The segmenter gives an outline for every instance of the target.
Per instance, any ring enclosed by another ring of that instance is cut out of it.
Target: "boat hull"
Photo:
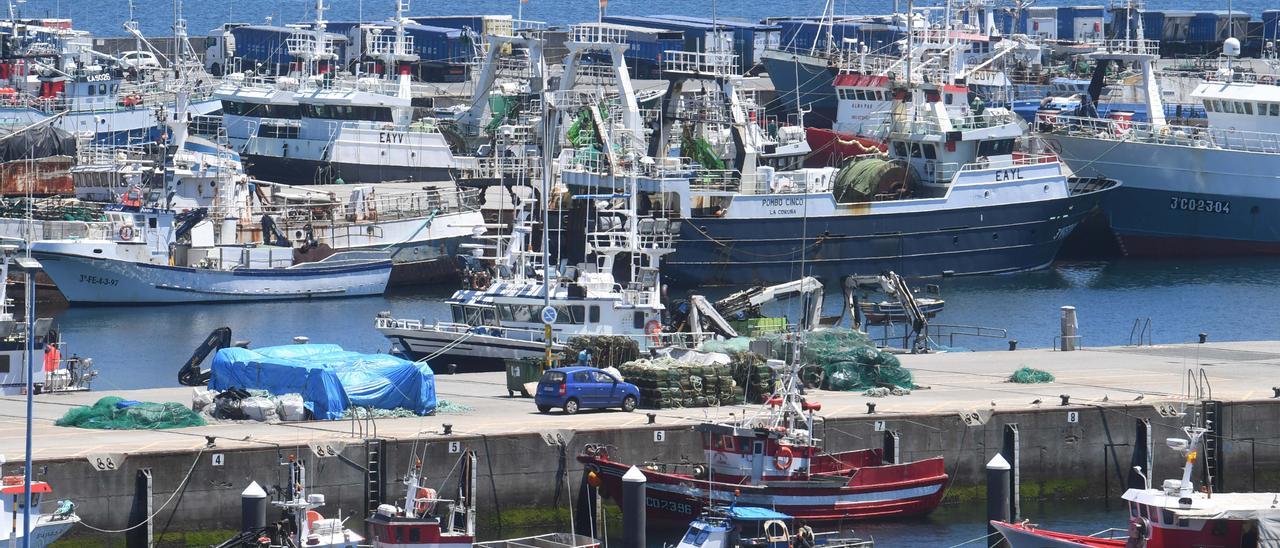
[[[806,167],[840,166],[844,160],[867,154],[884,151],[884,145],[871,139],[843,133],[830,129],[807,127],[806,132],[806,139],[812,151],[806,158]]]
[[[856,214],[807,217],[738,219],[711,217],[694,218],[683,222],[674,253],[664,260],[664,276],[671,285],[682,286],[782,283],[803,276],[815,276],[826,282],[835,282],[843,275],[875,275],[889,270],[911,278],[1019,272],[1045,268],[1051,264],[1064,240],[1112,189],[1074,194],[1063,198],[993,206],[879,214]]]
[[[451,181],[453,170],[445,167],[437,167],[348,163],[245,153],[247,163],[246,172],[256,178],[289,184],[327,184],[341,179],[345,184],[374,183],[390,181],[413,181],[434,182]]]
[[[411,360],[430,358],[432,364],[452,364],[458,366],[458,372],[500,371],[505,369],[505,361],[531,358],[541,358],[545,356],[545,345],[542,341],[523,340],[487,334],[476,330],[467,333],[445,330],[380,327],[379,331],[394,344]],[[558,351],[562,348],[557,344],[552,350]]]
[[[1111,539],[1106,539],[1034,529],[1025,526],[995,521],[989,523],[1003,535],[1010,548],[1121,548],[1127,545],[1125,540]]]
[[[1092,173],[1103,173],[1122,182],[1122,187],[1109,194],[1103,202],[1108,224],[1118,240],[1124,254],[1133,256],[1170,257],[1280,254],[1280,224],[1274,221],[1275,212],[1280,212],[1280,187],[1274,184],[1276,154],[1133,142],[1059,135],[1045,137],[1060,153],[1060,157],[1082,177]]]
[[[795,114],[797,105],[810,110],[805,114],[804,123],[805,127],[830,128],[837,118],[838,101],[834,92],[834,83],[838,68],[831,60],[824,57],[801,53],[778,51],[766,51],[761,57],[777,95],[773,102],[783,113]]]
[[[179,267],[94,258],[43,250],[40,242],[32,245],[32,252],[69,302],[76,305],[99,304],[157,304],[227,302],[350,297],[383,294],[387,285],[391,269],[391,261],[373,261],[356,265],[317,266],[313,268],[216,270]]]
[[[710,482],[686,476],[645,470],[648,516],[656,520],[686,522],[701,514],[708,506],[736,504],[765,507],[790,515],[797,519],[815,522],[906,517],[926,514],[937,507],[943,496],[947,479],[941,457],[903,465],[862,468],[857,474],[875,475],[885,481],[853,486],[824,482],[819,486],[804,486],[805,482],[788,482],[781,486]],[[603,492],[621,504],[623,476],[632,466],[612,461],[601,455],[583,455],[578,459],[601,476]],[[889,471],[886,475],[871,471]]]

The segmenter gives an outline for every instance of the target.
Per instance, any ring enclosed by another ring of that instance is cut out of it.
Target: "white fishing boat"
[[[301,59],[305,70],[300,78],[285,78],[273,82],[240,76],[231,77],[215,94],[224,104],[223,124],[233,145],[246,157],[250,165],[249,172],[256,177],[282,182],[300,184],[341,182],[370,183],[392,180],[447,181],[458,166],[448,140],[431,117],[416,117],[410,95],[410,64],[418,58],[413,52],[412,37],[406,36],[408,0],[397,1],[393,32],[375,36],[369,47],[370,53],[388,68],[386,77],[350,79],[327,74],[337,58],[330,35],[325,32],[324,2],[316,2],[316,20],[311,30],[301,30],[288,40],[290,54]]]
[[[1107,219],[1125,254],[1149,256],[1187,256],[1267,254],[1280,253],[1280,234],[1273,216],[1280,203],[1280,187],[1275,184],[1275,171],[1280,162],[1280,87],[1228,69],[1208,74],[1190,95],[1207,111],[1207,123],[1201,127],[1167,122],[1155,70],[1159,47],[1156,41],[1143,39],[1140,26],[1136,40],[1111,40],[1090,57],[1098,63],[1098,72],[1113,63],[1136,63],[1141,74],[1149,122],[1136,122],[1128,114],[1112,111],[1108,117],[1072,115],[1068,112],[1041,112],[1036,127],[1066,164],[1082,176],[1103,175],[1120,180],[1124,185],[1103,202]],[[1233,38],[1227,40],[1223,50],[1230,56],[1239,54],[1239,42]],[[1099,91],[1093,87],[1085,103],[1097,103]]]
[[[25,491],[22,474],[0,477],[0,514],[12,518],[10,527],[0,529],[0,544],[7,546],[18,545],[34,548],[47,548],[81,521],[75,513],[74,506],[70,501],[46,501],[45,498],[51,496],[52,488],[47,482],[37,480],[30,482],[32,508],[29,537],[23,538],[24,526],[22,508]],[[0,458],[0,465],[4,460]]]
[[[250,184],[241,167],[238,155],[210,141],[186,135],[185,117],[175,116],[169,120],[176,150],[165,167],[164,209],[121,204],[106,208],[107,222],[90,224],[88,238],[36,241],[30,245],[32,254],[44,262],[45,270],[72,304],[217,302],[342,297],[382,294],[388,283],[393,262],[385,252],[348,252],[335,254],[316,262],[296,263],[292,244],[278,230],[273,219],[265,215],[262,224],[263,243],[239,243],[237,229],[242,219],[251,218]]]

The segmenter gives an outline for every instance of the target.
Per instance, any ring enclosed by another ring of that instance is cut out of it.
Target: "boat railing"
[[[490,178],[499,179],[505,177],[522,177],[526,179],[531,179],[541,174],[541,158],[537,156],[509,157],[485,157],[474,157],[474,163],[461,169],[463,173],[467,178]]]
[[[234,246],[220,246],[213,248],[213,252],[206,256],[203,267],[224,270],[251,269],[286,268],[294,264],[294,249],[290,247],[262,246],[255,249],[267,249],[266,257],[262,257],[262,253],[253,253],[255,248]]]
[[[663,70],[667,72],[674,72],[698,74],[719,77],[727,77],[736,75],[737,55],[722,51],[697,52],[675,51],[664,51]]]
[[[376,57],[404,55],[414,51],[414,40],[412,35],[397,36],[395,33],[374,35],[368,46],[370,56]]]
[[[1269,133],[1240,130],[1190,126],[1160,125],[1121,119],[1080,117],[1039,113],[1036,120],[1036,130],[1045,133],[1110,140],[1228,150],[1274,154],[1280,153],[1280,133]]]
[[[627,31],[616,27],[602,25],[594,23],[587,23],[572,26],[570,31],[569,42],[580,44],[627,44]]]
[[[317,198],[315,202],[300,202],[258,206],[258,212],[269,215],[287,224],[294,223],[337,222],[341,221],[356,222],[361,221],[374,222],[418,218],[478,210],[480,202],[480,189],[470,188],[461,188],[454,190],[426,190],[410,192],[387,192],[366,196],[357,203],[342,200],[316,191]]]
[[[938,160],[926,160],[923,164],[924,173],[936,181],[950,181],[961,171],[970,164],[962,165],[956,162],[945,162]]]
[[[1159,40],[1117,39],[1108,39],[1099,43],[1099,53],[1122,54],[1133,54],[1159,56]]]
[[[979,171],[991,169],[1006,169],[1012,167],[1016,167],[1052,163],[1059,161],[1056,156],[1049,154],[1027,154],[1019,153],[1007,158],[1002,158],[993,160],[988,159],[967,163],[960,167],[959,171],[964,172]]]

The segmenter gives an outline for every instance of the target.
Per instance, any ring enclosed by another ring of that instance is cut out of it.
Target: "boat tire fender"
[[[1133,517],[1129,523],[1129,536],[1131,540],[1149,540],[1151,533],[1149,521],[1145,518],[1141,517]]]
[[[120,239],[124,241],[132,241],[134,237],[134,230],[132,225],[123,225],[119,230],[118,234]]]

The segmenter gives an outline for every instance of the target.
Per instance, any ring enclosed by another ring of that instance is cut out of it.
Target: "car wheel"
[[[637,402],[635,397],[629,395],[624,398],[622,404],[621,409],[626,412],[630,412],[634,411],[637,406]]]
[[[572,415],[576,414],[579,410],[579,402],[575,399],[570,399],[565,402],[563,409],[566,415]]]
[[[551,407],[550,406],[542,405],[537,405],[537,408],[539,412],[544,414],[548,413],[551,409]]]

